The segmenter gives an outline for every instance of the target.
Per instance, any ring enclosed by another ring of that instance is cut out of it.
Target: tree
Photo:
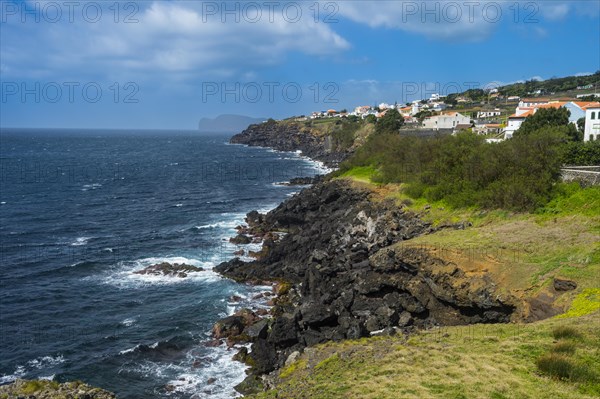
[[[369,114],[365,119],[367,123],[376,123],[377,121],[377,119],[375,115],[371,114]]]
[[[520,128],[515,132],[515,136],[522,135],[528,135],[541,129],[546,129],[554,127],[563,127],[561,129],[570,140],[576,141],[580,141],[584,138],[574,125],[569,122],[570,111],[568,109],[560,107],[562,108],[544,108],[540,109],[533,115],[525,119]]]
[[[422,123],[424,119],[430,116],[433,116],[437,114],[436,112],[428,110],[422,110],[424,111],[420,111],[414,115],[418,120],[420,124],[421,123]]]
[[[404,119],[402,115],[395,109],[390,109],[377,121],[375,129],[376,133],[397,133],[398,131],[404,123]]]
[[[579,132],[584,132],[585,130],[585,117],[584,117],[577,119],[577,125]]]

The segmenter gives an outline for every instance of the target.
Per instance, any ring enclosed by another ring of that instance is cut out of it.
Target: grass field
[[[565,398],[600,398],[600,190],[596,188],[582,189],[572,185],[563,187],[562,193],[535,214],[522,214],[496,210],[452,209],[445,204],[412,199],[403,194],[401,185],[376,185],[369,179],[377,172],[371,168],[355,168],[340,177],[372,191],[371,199],[375,201],[392,200],[439,227],[462,221],[470,221],[473,225],[465,229],[443,228],[433,234],[422,236],[398,245],[427,247],[449,261],[490,272],[501,289],[521,298],[545,297],[561,312],[557,316],[536,322],[452,327],[423,331],[413,336],[375,337],[353,341],[333,342],[307,349],[298,360],[282,370],[275,389],[256,395],[254,399],[289,398],[370,398],[374,399],[419,398]],[[555,277],[570,279],[578,283],[575,290],[562,293],[553,291],[552,282]]]
[[[597,331],[600,314],[596,313],[568,319],[551,319],[525,325],[478,325],[446,328],[422,332],[407,339],[403,336],[381,337],[327,344],[306,350],[299,360],[283,370],[281,380],[276,389],[254,396],[254,398],[391,398],[493,398],[497,399],[554,398],[574,399],[600,397],[600,336]]]

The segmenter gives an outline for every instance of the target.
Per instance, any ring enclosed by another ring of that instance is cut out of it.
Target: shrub
[[[579,382],[591,382],[596,380],[596,377],[592,371],[576,363],[564,355],[552,353],[541,356],[537,361],[537,366],[542,372],[555,378]]]
[[[457,207],[477,206],[490,209],[505,209],[519,211],[532,211],[547,203],[552,197],[554,187],[559,179],[565,136],[560,127],[545,129],[516,137],[498,144],[488,144],[483,137],[467,132],[460,133],[454,136],[439,136],[431,138],[422,138],[382,133],[369,136],[367,142],[348,160],[341,165],[339,176],[356,167],[372,166],[380,172],[373,177],[373,181],[384,183],[406,183],[406,193],[413,198],[423,197],[430,201],[445,200],[450,206]]]
[[[600,165],[600,141],[594,141],[582,142],[578,141],[569,143],[565,146],[564,163],[565,165],[580,166],[585,166]]]
[[[555,339],[578,339],[582,338],[581,334],[574,328],[569,326],[560,326],[553,329],[552,334]]]
[[[576,349],[576,345],[572,342],[565,341],[561,341],[557,343],[551,348],[551,352],[556,353],[571,354],[575,353]]]

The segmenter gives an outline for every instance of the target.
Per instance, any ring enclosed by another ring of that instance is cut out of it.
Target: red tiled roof
[[[595,102],[588,104],[581,108],[584,109],[595,109],[600,108],[600,102]]]

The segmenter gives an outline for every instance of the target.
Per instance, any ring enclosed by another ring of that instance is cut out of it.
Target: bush
[[[382,183],[406,183],[406,193],[413,198],[423,197],[430,201],[445,200],[450,206],[457,207],[478,206],[484,208],[499,208],[520,211],[531,211],[547,203],[552,197],[554,184],[559,180],[562,161],[562,147],[566,139],[560,128],[548,128],[496,144],[488,144],[483,137],[465,131],[454,136],[440,136],[432,138],[420,138],[386,133],[371,135],[363,146],[348,160],[341,165],[339,176],[356,167],[372,166],[380,172],[372,180]]]
[[[581,338],[581,334],[574,328],[569,326],[560,326],[553,329],[552,334],[555,339],[579,339]]]
[[[600,165],[600,141],[590,141],[588,142],[570,142],[565,146],[564,165],[581,166],[585,166]]]
[[[576,363],[564,355],[551,353],[541,356],[537,361],[537,365],[540,370],[541,371],[555,378],[579,382],[591,382],[596,380],[596,377],[593,372],[587,369],[587,368]]]
[[[551,350],[551,352],[556,353],[571,354],[575,353],[576,349],[576,345],[572,342],[564,341],[560,341],[554,345]]]

